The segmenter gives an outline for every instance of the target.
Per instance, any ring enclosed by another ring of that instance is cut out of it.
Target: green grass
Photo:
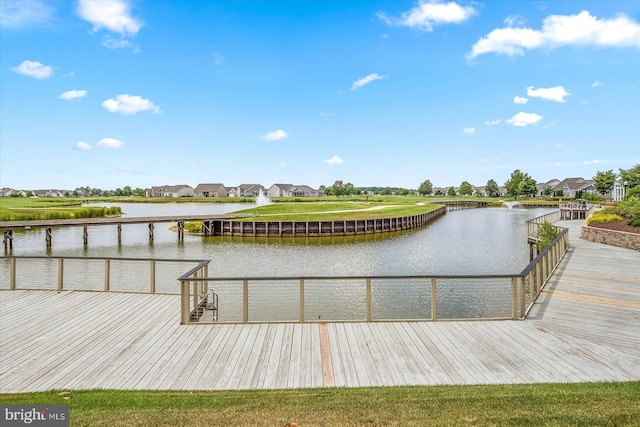
[[[106,207],[90,206],[92,207],[50,208],[52,207],[28,209],[10,209],[0,208],[0,221],[19,221],[38,220],[61,219],[84,218],[95,218],[109,216],[118,216],[121,214],[120,207],[114,206],[108,208]]]
[[[441,205],[433,204],[418,205],[414,204],[389,205],[382,203],[346,202],[313,202],[311,203],[276,203],[240,211],[236,214],[246,214],[247,218],[237,218],[238,221],[322,221],[358,219],[388,218],[415,215],[431,211],[441,207]]]
[[[288,422],[295,422],[302,426],[586,426],[638,426],[640,418],[640,382],[613,383],[544,384],[526,385],[456,386],[304,389],[300,390],[236,391],[115,391],[111,390],[65,391],[0,395],[0,403],[45,404],[65,403],[70,405],[70,418],[72,426],[261,426],[282,426]]]

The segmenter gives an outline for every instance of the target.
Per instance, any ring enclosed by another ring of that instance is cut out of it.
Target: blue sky
[[[514,169],[522,169],[538,181],[575,176],[592,177],[599,170],[628,169],[640,161],[640,1],[251,1],[144,0],[134,1],[1,1],[0,32],[0,186],[23,189],[92,187],[107,188],[218,182],[230,186],[244,183],[329,185],[339,179],[357,186],[390,186],[416,188],[427,178],[436,186],[458,185],[464,180],[484,186],[489,178],[503,184]]]

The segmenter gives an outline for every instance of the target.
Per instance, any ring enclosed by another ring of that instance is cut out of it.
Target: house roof
[[[193,189],[193,188],[187,185],[174,185],[172,186],[168,186],[163,188],[163,191],[168,192],[177,192],[181,190],[186,188]]]
[[[219,183],[207,183],[203,184],[198,184],[195,189],[196,192],[213,192],[217,191],[222,187],[226,189],[223,184]]]
[[[574,178],[567,178],[562,181],[555,186],[553,190],[562,190],[566,186],[571,190],[580,190],[585,188],[593,184],[595,180],[586,180],[581,177]]]

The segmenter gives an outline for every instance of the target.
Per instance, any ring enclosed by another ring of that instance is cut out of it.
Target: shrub
[[[185,223],[185,230],[189,233],[195,234],[200,233],[202,233],[202,222],[200,221],[192,221],[194,222],[189,222]]]
[[[548,220],[539,225],[537,232],[537,236],[538,242],[536,243],[536,247],[539,252],[543,250],[549,246],[561,233],[561,229],[558,228],[552,225]]]
[[[628,224],[632,226],[640,226],[640,195],[632,195],[628,198],[625,198],[625,201],[621,202],[618,207],[622,215],[628,220]],[[640,186],[633,188],[634,190]]]
[[[587,221],[588,226],[593,223],[609,223],[618,222],[622,221],[622,217],[619,214],[615,213],[613,209],[608,209],[604,210],[596,211]]]

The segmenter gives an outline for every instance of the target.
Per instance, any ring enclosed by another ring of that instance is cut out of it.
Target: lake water
[[[89,245],[84,247],[81,227],[53,229],[53,248],[45,249],[44,230],[31,230],[15,233],[13,255],[40,255],[188,259],[210,259],[209,276],[214,277],[341,276],[500,274],[514,274],[520,272],[529,262],[525,220],[548,213],[548,209],[485,208],[452,211],[422,229],[403,232],[361,236],[313,238],[250,238],[185,236],[184,242],[178,242],[177,233],[170,231],[168,223],[156,224],[154,243],[149,243],[147,225],[123,225],[122,245],[118,245],[116,226],[89,226]],[[310,309],[309,318],[342,318],[336,312],[362,315],[362,283],[332,283],[320,282],[305,289],[305,298],[316,299],[317,313]],[[429,309],[428,303],[411,308],[407,302],[425,297],[430,288],[424,283],[415,284],[399,283],[392,286],[380,284],[376,299],[378,310],[384,318],[410,318],[409,314],[419,316]],[[127,217],[197,214],[219,214],[250,208],[252,204],[118,204]],[[297,312],[296,290],[289,284],[257,284],[251,297],[265,307],[253,320],[269,317],[268,313],[290,307],[292,312]],[[177,264],[166,268],[159,273],[157,290],[161,292],[178,292],[178,285],[175,279],[191,267]],[[239,299],[237,284],[221,284],[215,291],[227,296],[226,315],[222,309],[220,315],[228,320],[237,319]],[[74,282],[93,283],[98,290],[103,277],[98,273],[87,276],[88,267],[68,268],[65,264],[65,287],[74,286]],[[41,267],[21,269],[18,279],[42,283],[43,288],[56,280],[56,268],[53,264],[43,272]],[[479,305],[477,301],[462,304],[467,308],[456,308],[456,292],[451,292],[449,317],[459,317],[456,311]],[[3,262],[0,274],[1,287],[8,287],[7,263]],[[143,290],[148,278],[127,284],[129,290]],[[114,267],[114,277],[128,270],[128,266]],[[465,294],[464,287],[453,284],[454,288]],[[95,270],[103,269],[102,264],[96,264]]]

